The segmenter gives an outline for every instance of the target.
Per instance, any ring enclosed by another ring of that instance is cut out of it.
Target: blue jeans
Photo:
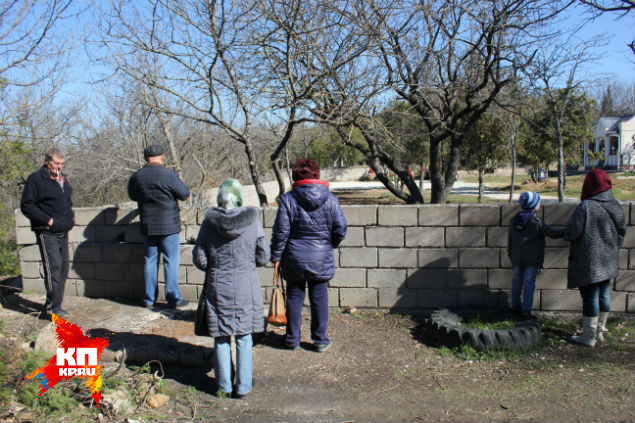
[[[240,395],[245,395],[251,391],[253,387],[252,378],[253,365],[252,356],[252,347],[253,343],[251,334],[234,336],[236,345],[236,393]],[[234,368],[231,353],[231,336],[215,337],[215,346],[214,361],[215,375],[218,386],[225,394],[230,394],[233,390]]]
[[[328,281],[322,282],[308,282],[309,298],[311,310],[311,337],[313,342],[317,345],[324,344],[328,344],[329,340],[327,333],[328,320],[329,316],[328,299]],[[287,281],[287,310],[286,343],[291,346],[296,346],[300,344],[301,336],[301,332],[302,310],[305,297],[306,281]]]
[[[540,270],[540,268],[536,266],[512,266],[512,267],[513,272],[512,287],[512,308],[517,309],[521,309],[525,312],[528,312],[532,311],[536,278]],[[522,306],[521,303],[521,289],[522,291]]]
[[[180,260],[180,233],[164,236],[144,236],[144,253],[145,263],[144,268],[145,294],[143,300],[147,306],[151,306],[157,301],[158,269],[159,253],[163,256],[164,273],[166,284],[166,299],[169,306],[173,306],[179,303],[182,299],[178,283],[178,279]]]
[[[583,303],[583,316],[590,317],[595,317],[599,316],[599,312],[610,312],[610,281],[607,280],[602,282],[581,286],[579,288]]]

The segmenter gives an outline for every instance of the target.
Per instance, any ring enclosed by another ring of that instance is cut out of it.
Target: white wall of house
[[[608,167],[617,169],[628,168],[633,168],[635,165],[635,114],[621,117],[604,117],[600,118],[595,126],[595,142],[590,147],[591,150],[597,152],[604,151],[604,160],[591,160],[586,151],[589,146],[585,146],[584,164],[585,168],[596,167]]]

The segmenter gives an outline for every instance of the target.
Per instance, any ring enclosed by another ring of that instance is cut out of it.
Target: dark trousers
[[[583,303],[583,316],[590,317],[597,317],[600,312],[610,312],[610,281],[607,280],[602,282],[581,286],[579,288]]]
[[[313,342],[318,345],[328,343],[327,330],[329,314],[328,301],[328,281],[322,282],[308,282],[309,298],[311,310],[311,337]],[[287,312],[286,343],[292,346],[300,345],[301,331],[302,311],[305,295],[306,281],[287,281]]]
[[[36,236],[41,255],[44,271],[44,283],[46,291],[46,298],[44,306],[47,313],[55,313],[61,310],[64,294],[66,281],[69,269],[68,239],[67,234],[38,233]]]

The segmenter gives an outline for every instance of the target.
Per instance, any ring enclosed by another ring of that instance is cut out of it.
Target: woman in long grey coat
[[[207,318],[209,334],[215,338],[215,352],[214,356],[215,374],[219,388],[225,394],[240,398],[250,392],[253,386],[252,379],[252,333],[263,332],[265,328],[262,293],[256,266],[265,266],[269,259],[269,247],[264,230],[258,218],[258,211],[251,207],[241,207],[243,199],[241,187],[237,180],[230,179],[223,182],[219,188],[217,199],[218,207],[209,209],[206,213],[197,238],[193,253],[194,264],[206,273],[205,286],[208,314]],[[231,355],[231,336],[234,336],[236,347],[236,370],[234,373]],[[232,377],[235,372],[236,377],[234,390]]]
[[[603,340],[603,333],[606,329],[606,323],[610,309],[610,279],[617,278],[619,271],[619,248],[623,242],[626,231],[626,223],[623,209],[612,195],[610,178],[604,170],[594,169],[586,176],[583,185],[581,198],[582,202],[576,208],[565,230],[564,239],[571,241],[568,271],[568,288],[579,288],[583,303],[583,333],[579,336],[574,336],[570,339],[576,343],[591,347],[595,345],[596,339]]]

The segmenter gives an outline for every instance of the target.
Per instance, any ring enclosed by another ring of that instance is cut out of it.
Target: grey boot
[[[595,347],[595,339],[598,322],[598,317],[591,317],[583,316],[583,333],[579,336],[572,336],[571,341],[578,344],[590,347]]]
[[[607,312],[600,312],[599,315],[598,320],[598,324],[596,334],[596,340],[601,342],[604,341],[604,332],[608,332],[608,329],[606,328],[606,324],[608,317],[609,313]]]

